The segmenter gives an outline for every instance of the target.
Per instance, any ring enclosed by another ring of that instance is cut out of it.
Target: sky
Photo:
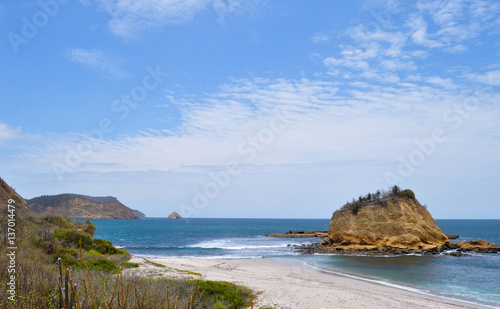
[[[38,1],[5,1],[0,4],[0,175],[25,198],[64,193],[117,197],[121,202],[152,217],[166,216],[174,211],[188,217],[271,218],[329,218],[334,211],[353,198],[394,185],[412,189],[435,218],[500,219],[500,154],[500,3],[496,1],[372,1],[160,0],[138,1],[116,0],[42,0]]]

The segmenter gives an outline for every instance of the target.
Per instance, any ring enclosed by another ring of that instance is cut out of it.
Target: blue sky
[[[111,0],[43,0],[1,3],[0,90],[0,175],[27,199],[44,194],[74,193],[117,196],[126,206],[143,211],[149,216],[167,216],[172,210],[191,217],[256,217],[327,218],[349,199],[394,184],[413,189],[435,218],[500,218],[500,205],[496,196],[500,183],[500,3],[493,1],[315,1],[161,0],[139,1]]]

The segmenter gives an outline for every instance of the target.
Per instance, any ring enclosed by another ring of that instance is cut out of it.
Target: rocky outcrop
[[[451,244],[455,244],[459,246],[459,251],[464,251],[468,252],[468,251],[484,253],[495,253],[500,252],[500,246],[499,246],[495,243],[490,243],[484,240],[474,240],[472,241],[454,242]]]
[[[426,208],[422,206],[414,196],[404,196],[400,197],[396,195],[382,198],[359,205],[355,208],[344,207],[333,214],[330,225],[328,235],[319,247],[324,252],[374,251],[379,252],[403,253],[410,252],[439,251],[448,242],[448,238],[439,228]]]
[[[174,212],[170,214],[167,218],[168,219],[183,219],[182,216],[181,216],[176,212]]]
[[[283,234],[277,233],[264,235],[269,237],[284,238],[324,238],[328,236],[328,231],[299,231],[293,230]]]
[[[33,211],[45,215],[50,215],[65,216],[71,218],[106,219],[138,219],[139,217],[129,208],[122,204],[119,200],[114,197],[93,197],[75,194],[59,194],[61,195],[42,196],[27,200],[28,208]]]
[[[12,204],[16,206],[16,208],[27,209],[27,202],[12,188],[1,178],[0,179],[0,206],[7,206],[8,204],[9,199],[12,199],[15,203]]]

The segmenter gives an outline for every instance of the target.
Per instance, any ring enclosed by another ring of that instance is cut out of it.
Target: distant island
[[[177,213],[178,212],[174,212],[170,214],[167,218],[168,219],[182,219],[184,218]]]
[[[132,209],[124,205],[115,197],[110,196],[98,197],[76,194],[60,194],[58,195],[46,195],[26,200],[29,211],[30,210],[43,215],[54,215],[63,216],[71,218],[102,219],[138,219],[146,216],[142,213]]]

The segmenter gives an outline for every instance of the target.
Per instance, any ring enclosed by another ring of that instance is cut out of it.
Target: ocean
[[[338,273],[418,292],[440,296],[488,306],[500,309],[500,254],[484,254],[474,253],[469,257],[456,257],[444,255],[428,256],[415,255],[393,256],[300,255],[293,249],[295,245],[317,243],[319,239],[288,239],[265,237],[270,233],[282,233],[292,230],[328,230],[329,219],[208,219],[171,220],[156,218],[147,218],[139,220],[120,220],[98,219],[91,221],[98,227],[94,237],[105,239],[139,257],[189,257],[226,259],[251,258],[286,258],[301,263],[306,267],[316,268],[333,274]],[[446,233],[460,234],[458,241],[482,239],[500,244],[500,220],[436,220],[436,224]]]

